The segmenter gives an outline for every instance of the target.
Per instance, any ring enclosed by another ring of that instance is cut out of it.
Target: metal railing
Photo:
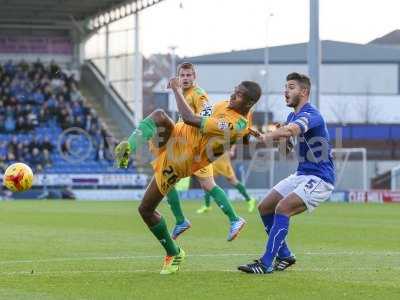
[[[98,68],[90,61],[86,61],[82,68],[82,79],[86,86],[88,86],[95,97],[97,101],[99,101],[112,119],[117,123],[124,135],[128,136],[132,131],[135,126],[134,117],[134,113],[133,111],[115,89],[110,85],[107,86],[104,76]]]

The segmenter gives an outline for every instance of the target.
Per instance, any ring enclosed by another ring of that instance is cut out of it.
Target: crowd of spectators
[[[79,127],[91,135],[94,142],[95,155],[96,159],[111,159],[112,142],[110,142],[111,135],[104,124],[98,117],[95,111],[89,107],[78,88],[78,84],[73,75],[68,75],[53,61],[46,65],[39,60],[30,64],[23,60],[17,63],[10,60],[0,66],[0,134],[9,134],[13,136],[11,140],[0,145],[0,169],[14,161],[23,161],[29,163],[37,172],[52,165],[51,153],[57,149],[50,137],[36,137],[35,130],[39,127],[60,127],[64,130],[71,127]],[[18,139],[16,135],[20,133],[30,133],[33,137],[30,141],[26,137]]]

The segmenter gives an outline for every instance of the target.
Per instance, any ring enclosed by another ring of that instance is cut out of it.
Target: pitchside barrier
[[[380,190],[335,190],[327,202],[344,203],[400,203],[400,191]],[[78,189],[72,188],[72,191],[77,200],[82,201],[140,201],[145,193],[145,189],[106,189],[102,188],[98,189],[81,188]],[[0,196],[0,200],[35,199],[40,199],[43,195],[43,189],[33,189],[23,193],[8,194],[4,193]],[[180,196],[183,201],[203,201],[204,193],[203,189],[191,189],[180,192]],[[269,189],[248,189],[249,194],[259,202],[268,194]],[[243,198],[236,189],[228,189],[226,191],[229,198],[234,202],[243,202]],[[54,195],[61,194],[61,189],[56,187],[50,188],[49,186],[48,191],[52,191]]]

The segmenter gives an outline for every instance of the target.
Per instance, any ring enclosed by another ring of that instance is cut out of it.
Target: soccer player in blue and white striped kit
[[[329,198],[334,188],[335,178],[335,173],[328,133],[325,121],[318,110],[309,103],[309,96],[311,88],[310,79],[305,75],[297,73],[291,73],[286,77],[285,94],[287,106],[293,108],[294,112],[290,113],[287,119],[286,125],[282,126],[276,130],[263,135],[263,141],[269,141],[284,138],[297,140],[296,152],[299,163],[296,172],[278,183],[258,206],[259,212],[269,238],[266,246],[266,250],[262,257],[249,264],[238,266],[239,270],[247,273],[260,274],[268,274],[276,270],[282,271],[296,262],[296,258],[289,248],[285,240],[289,229],[289,221],[292,216],[307,211],[311,212],[321,203]]]

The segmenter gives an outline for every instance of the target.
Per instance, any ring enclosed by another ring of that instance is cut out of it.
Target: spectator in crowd
[[[82,128],[82,130],[85,126],[84,120],[82,116],[76,116],[75,119],[74,123],[74,127]]]
[[[29,144],[29,151],[32,152],[36,148],[41,149],[42,146],[39,136],[34,136],[30,143]]]
[[[3,175],[8,165],[6,164],[6,160],[7,158],[5,154],[1,153],[0,156],[0,171]]]
[[[45,168],[47,168],[52,166],[52,161],[51,159],[49,150],[45,149],[43,151],[43,161],[42,161],[44,169]]]
[[[48,152],[52,152],[54,147],[53,146],[50,140],[49,136],[45,136],[43,142],[41,144],[41,148],[40,148],[42,151],[47,150]]]
[[[41,58],[37,58],[36,62],[33,64],[33,68],[36,73],[40,73],[44,72],[45,69],[43,64],[40,59]]]
[[[58,77],[60,74],[61,69],[60,68],[55,62],[54,60],[51,60],[49,67],[49,74],[51,78]]]
[[[30,165],[34,168],[34,171],[39,172],[40,172],[43,170],[43,166],[44,162],[43,157],[40,152],[38,148],[34,148],[31,154],[30,160],[29,161]]]
[[[16,160],[15,154],[11,152],[8,152],[7,155],[6,162],[9,164],[7,165],[14,163]]]
[[[74,120],[72,116],[71,115],[67,115],[65,119],[61,122],[61,127],[64,131],[65,130],[74,126]]]
[[[25,159],[24,146],[22,142],[19,142],[17,146],[16,152],[15,155],[17,161],[25,161]]]
[[[7,148],[7,152],[12,153],[15,155],[17,151],[18,145],[18,140],[17,136],[13,136],[10,142],[8,143]]]
[[[0,101],[0,115],[4,115],[6,110],[4,106],[4,105],[3,101]]]
[[[20,116],[17,121],[16,126],[16,130],[22,132],[27,132],[29,129],[29,123],[28,125],[24,118],[25,117]]]
[[[5,119],[4,115],[1,115],[0,113],[0,133],[4,133],[5,131]]]
[[[44,102],[45,98],[40,88],[36,87],[33,92],[32,97],[33,102],[37,105],[42,105]]]
[[[39,121],[41,124],[45,123],[50,119],[50,115],[49,110],[47,106],[47,104],[46,102],[40,110],[39,115]]]
[[[13,76],[14,75],[16,71],[16,67],[11,59],[9,60],[8,60],[6,64],[4,66],[5,73],[9,75],[9,76]]]
[[[25,161],[29,161],[31,157],[31,153],[29,145],[30,145],[30,144],[28,140],[24,140],[23,143],[23,156]]]
[[[82,96],[79,90],[78,90],[76,85],[75,84],[71,84],[70,98],[72,102],[77,102],[81,100],[82,100],[83,97]]]
[[[14,132],[16,128],[16,123],[15,119],[11,116],[7,116],[9,117],[6,117],[5,122],[5,126],[4,124],[5,130],[8,133]]]

